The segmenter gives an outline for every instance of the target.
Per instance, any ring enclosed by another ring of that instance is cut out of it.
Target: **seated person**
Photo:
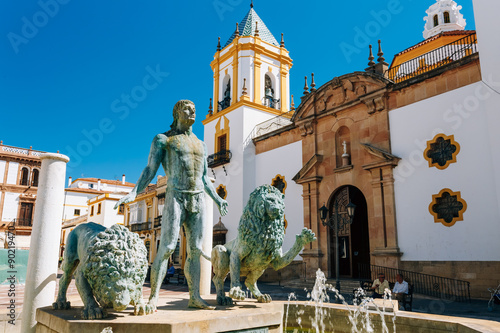
[[[372,287],[370,289],[374,291],[372,297],[373,298],[383,298],[385,289],[390,289],[389,284],[387,280],[385,280],[385,275],[384,273],[380,273],[378,277],[378,279],[374,280]]]
[[[175,268],[172,262],[169,262],[169,266],[167,270],[166,277],[166,282],[169,283],[169,279],[171,276],[172,278],[175,273]]]
[[[400,303],[404,301],[405,295],[409,294],[408,293],[408,284],[403,278],[401,274],[397,274],[396,277],[396,282],[395,284],[392,292],[393,294],[392,298],[398,300]]]

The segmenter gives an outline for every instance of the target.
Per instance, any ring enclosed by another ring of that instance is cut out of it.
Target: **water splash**
[[[337,302],[343,304],[348,312],[348,318],[351,325],[351,333],[376,332],[369,315],[374,311],[381,317],[382,333],[390,333],[386,321],[386,315],[392,314],[393,332],[396,332],[396,313],[391,300],[391,292],[387,288],[384,294],[384,299],[381,310],[371,297],[367,296],[365,291],[359,287],[354,293],[353,306],[348,305],[344,298],[337,289],[330,284],[326,283],[327,279],[322,271],[319,268],[316,273],[316,279],[313,289],[307,293],[308,303],[314,306],[314,315],[309,318],[311,324],[312,332],[321,333],[330,332],[334,332],[335,323],[334,322],[335,318],[330,318],[331,311],[327,311],[325,304],[330,303],[330,297],[329,292],[333,293]],[[285,330],[288,322],[288,313],[291,302],[298,300],[294,293],[289,295],[286,311],[285,322]],[[302,317],[304,310],[298,310],[296,321],[302,330]],[[392,313],[385,310],[392,307]]]

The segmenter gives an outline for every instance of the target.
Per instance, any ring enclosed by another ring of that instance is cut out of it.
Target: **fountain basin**
[[[393,318],[397,333],[409,333],[422,332],[429,333],[438,332],[442,333],[449,332],[472,333],[479,333],[500,332],[500,322],[460,317],[447,316],[395,310],[395,313],[391,312],[386,312],[381,314],[377,311],[368,311],[365,316],[369,318],[373,328],[373,332],[384,332],[382,325],[384,319],[389,333],[394,333]],[[358,331],[353,330],[353,325],[349,319],[349,315],[356,311],[357,307],[333,304],[328,303],[321,306],[320,310],[323,316],[324,332],[346,333],[357,332],[370,332],[362,326],[366,321],[363,315],[358,317]],[[309,302],[293,301],[288,306],[288,302],[283,302],[284,312],[284,326],[286,325],[285,332],[289,333],[293,333],[296,328],[300,329],[294,333],[308,332],[314,327],[314,319],[318,310],[313,303]],[[288,307],[288,317],[286,314]]]
[[[275,301],[265,304],[259,303],[254,299],[238,302],[235,306],[219,307],[215,310],[187,309],[188,293],[175,297],[160,298],[158,313],[146,316],[134,316],[132,306],[121,312],[110,312],[108,318],[101,320],[80,320],[82,304],[75,301],[75,308],[66,311],[54,310],[50,307],[37,309],[37,332],[80,332],[100,332],[107,327],[112,327],[113,333],[128,332],[146,332],[150,333],[161,332],[198,332],[202,333],[229,332],[247,332],[252,328],[256,332],[276,333],[283,332],[284,323],[287,327],[286,332],[294,332],[294,328],[301,328],[300,332],[311,332],[314,322],[313,318],[319,310],[325,317],[322,321],[324,332],[353,332],[349,316],[357,307],[327,303],[318,309],[311,302],[293,301]],[[500,332],[500,323],[493,321],[400,311],[396,311],[395,324],[397,333],[416,332],[457,332],[464,333],[487,332]],[[393,322],[394,312],[384,312],[381,317],[377,311],[369,311],[363,315],[369,318],[373,326],[373,332],[382,332],[382,316],[390,333],[394,332]],[[215,305],[215,295],[210,295],[207,299],[209,303]],[[370,332],[361,328],[358,332]],[[301,318],[300,325],[297,319]]]

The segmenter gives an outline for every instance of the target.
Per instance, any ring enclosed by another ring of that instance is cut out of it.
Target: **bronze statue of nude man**
[[[168,267],[168,259],[175,249],[181,225],[184,225],[187,241],[187,259],[185,265],[185,274],[188,283],[190,296],[189,307],[209,309],[214,308],[202,299],[199,292],[200,272],[200,259],[202,254],[203,230],[203,222],[205,211],[205,192],[215,201],[222,216],[227,214],[227,202],[218,196],[207,174],[207,153],[205,144],[196,137],[192,130],[192,126],[195,121],[195,104],[188,100],[180,100],[175,105],[173,111],[174,120],[168,132],[156,135],[151,146],[147,165],[142,172],[136,185],[132,191],[117,202],[115,209],[121,204],[134,201],[137,194],[146,188],[155,175],[160,165],[164,168],[167,179],[167,187],[162,218],[161,239],[159,248],[151,270],[151,294],[146,311],[156,311],[160,287]]]

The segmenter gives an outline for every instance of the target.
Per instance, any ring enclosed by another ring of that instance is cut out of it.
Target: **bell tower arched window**
[[[275,93],[275,86],[273,80],[269,74],[265,74],[264,79],[264,103],[263,103],[265,106],[277,109],[278,107],[279,99],[275,98],[276,94]]]
[[[434,15],[433,19],[434,27],[438,26],[439,24],[438,15],[436,15],[438,14]]]
[[[20,184],[21,185],[26,185],[27,187],[29,180],[29,169],[25,167],[23,167],[21,171]]]
[[[222,111],[223,110],[231,105],[231,79],[229,75],[226,75],[223,81],[222,88],[223,93],[222,98],[222,100],[218,102],[218,111]]]
[[[447,11],[443,13],[444,21],[444,23],[450,23],[450,16],[449,11],[448,13]]]

